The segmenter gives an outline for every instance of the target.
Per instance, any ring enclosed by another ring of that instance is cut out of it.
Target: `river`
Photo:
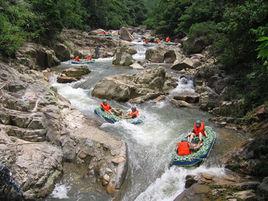
[[[133,125],[124,121],[114,124],[102,123],[100,128],[124,139],[128,146],[129,162],[129,167],[127,177],[122,188],[120,200],[125,201],[171,201],[184,190],[185,178],[188,174],[197,174],[201,172],[209,172],[213,174],[224,174],[225,171],[218,157],[233,147],[239,142],[243,141],[243,135],[224,129],[218,128],[208,121],[209,114],[196,109],[180,108],[175,108],[166,101],[157,103],[149,102],[137,106],[145,117],[145,123],[141,125]],[[193,126],[193,122],[196,118],[205,120],[209,126],[213,127],[217,131],[218,137],[212,153],[203,165],[194,169],[187,169],[174,167],[168,168],[172,153],[176,144],[176,140],[180,134],[186,132]],[[55,78],[51,78],[51,84],[58,89],[59,93],[70,101],[72,105],[89,117],[99,120],[94,114],[94,109],[101,101],[91,96],[91,92],[96,82],[106,76],[124,73],[135,73],[135,70],[125,67],[113,67],[111,58],[106,59],[99,59],[88,67],[92,72],[85,78],[78,82],[70,84],[60,84],[55,82]],[[56,201],[60,200],[69,201],[74,201],[78,200],[83,201],[102,201],[111,200],[110,196],[101,191],[101,186],[95,185],[83,178],[80,173],[87,170],[80,168],[75,168],[70,164],[65,164],[64,168],[65,173],[62,179],[56,186],[53,192],[46,200],[49,201]],[[136,60],[143,60],[146,49],[142,44],[137,42],[135,45],[138,52],[135,56]],[[194,90],[192,83],[185,85],[178,80],[178,87],[174,90]],[[112,105],[119,105],[125,108],[129,108],[130,104],[120,104],[114,101],[110,101]],[[63,65],[59,68],[65,68],[69,66]]]

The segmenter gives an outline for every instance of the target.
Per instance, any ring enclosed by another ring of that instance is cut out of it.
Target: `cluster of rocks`
[[[85,118],[82,114],[71,107],[70,103],[56,93],[55,89],[51,88],[41,72],[34,71],[27,67],[21,67],[14,64],[7,64],[0,62],[1,71],[0,78],[0,105],[1,109],[0,116],[0,160],[12,173],[15,180],[19,185],[25,198],[33,200],[47,196],[53,189],[56,181],[60,178],[63,173],[63,163],[68,162],[84,164],[88,169],[88,175],[97,178],[106,188],[109,193],[114,193],[120,188],[127,170],[127,149],[125,143],[96,128],[95,124]]]
[[[109,76],[98,82],[95,86],[91,94],[99,98],[104,98],[111,99],[123,102],[130,101],[130,102],[141,103],[149,100],[154,99],[161,95],[166,94],[170,91],[169,90],[176,87],[176,81],[169,76],[167,74],[164,68],[158,67],[160,68],[155,68],[147,69],[131,75],[127,75],[123,74],[124,75]]]
[[[202,173],[195,176],[189,174],[186,178],[186,182],[185,186],[186,190],[175,199],[175,201],[179,201],[204,200],[218,200],[235,201],[244,200],[248,201],[259,200],[264,200],[267,195],[267,190],[266,193],[259,193],[263,192],[263,188],[267,188],[267,180],[266,184],[255,181],[250,180],[241,178],[239,175],[232,173],[228,173],[221,176],[217,176],[212,174],[206,173]]]

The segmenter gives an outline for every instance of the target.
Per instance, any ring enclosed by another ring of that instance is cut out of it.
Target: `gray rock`
[[[124,46],[122,47],[120,47],[116,49],[115,56],[113,58],[113,64],[116,65],[125,66],[129,66],[133,64],[134,63],[134,59],[133,59],[132,55],[136,53],[136,50],[130,47]]]
[[[188,93],[184,92],[186,93],[182,93],[174,95],[174,97],[172,97],[176,100],[180,100],[184,101],[188,103],[197,103],[199,102],[199,98],[200,98],[199,94],[195,93]]]
[[[130,33],[126,27],[122,27],[119,32],[120,36],[120,39],[128,41],[133,41],[134,39],[134,38]]]
[[[155,98],[163,93],[163,88],[168,78],[166,78],[166,71],[162,68],[156,68],[154,69],[150,69],[144,70],[136,74],[132,75],[127,75],[109,76],[97,83],[92,92],[92,95],[97,97],[102,98],[112,99],[120,101],[126,101],[137,98],[150,95],[143,98]]]
[[[190,58],[186,58],[182,61],[175,61],[171,68],[173,70],[181,71],[181,70],[189,68],[191,69],[195,68],[194,63]]]
[[[268,195],[268,177],[265,177],[262,182],[259,186],[257,190],[257,194],[258,200],[263,201],[265,201],[267,199]]]
[[[63,71],[62,72],[57,78],[57,82],[62,83],[68,83],[80,80],[82,77],[90,73],[91,71],[86,67],[77,67],[75,68],[69,68]]]
[[[70,50],[69,50],[67,46],[61,43],[57,43],[54,47],[53,49],[54,49],[56,56],[60,61],[65,61],[70,60],[71,56]]]
[[[160,47],[158,48],[147,49],[145,55],[145,59],[153,63],[163,63],[164,61],[164,59],[165,49]]]

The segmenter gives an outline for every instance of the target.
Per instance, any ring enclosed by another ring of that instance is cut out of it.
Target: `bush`
[[[216,24],[213,22],[204,22],[202,23],[198,23],[191,26],[188,37],[189,37],[189,39],[183,43],[183,47],[184,51],[188,54],[195,53],[200,53],[207,46],[212,44],[216,38],[217,34],[216,29]]]

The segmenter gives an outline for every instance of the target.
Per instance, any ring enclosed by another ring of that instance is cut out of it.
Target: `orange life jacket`
[[[100,105],[103,110],[106,111],[110,111],[111,110],[111,106],[108,104],[104,105],[102,102]]]
[[[89,61],[92,60],[92,56],[90,55],[88,55],[84,58]]]
[[[74,60],[76,61],[80,61],[80,57],[78,56],[76,56]]]
[[[170,37],[167,37],[166,40],[166,42],[171,42],[171,41]]]
[[[135,118],[139,116],[139,111],[137,110],[133,112],[131,111],[129,114],[131,118]]]
[[[180,142],[178,144],[178,155],[181,156],[187,155],[191,154],[190,146],[188,142],[184,141]]]
[[[204,122],[202,122],[200,127],[197,127],[196,122],[194,124],[193,134],[194,133],[198,136],[200,132],[205,136],[205,126]]]

